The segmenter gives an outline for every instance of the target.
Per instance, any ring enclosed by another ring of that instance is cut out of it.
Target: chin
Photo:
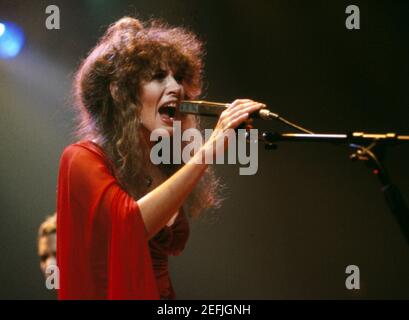
[[[154,131],[162,132],[165,131],[171,136],[173,136],[173,132],[174,130],[173,126],[168,124],[162,123],[161,123],[147,129],[150,135]]]
[[[171,137],[172,135],[173,137],[174,129],[174,128],[169,126],[163,126],[162,129],[167,131]]]

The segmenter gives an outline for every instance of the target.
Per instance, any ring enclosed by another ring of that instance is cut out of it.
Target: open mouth
[[[176,106],[165,105],[165,106],[160,107],[159,110],[158,110],[161,115],[166,115],[172,118],[175,116],[176,110]]]
[[[173,121],[176,113],[176,104],[175,102],[171,102],[173,103],[166,104],[160,107],[158,111],[160,115],[162,121],[168,124],[172,124]]]

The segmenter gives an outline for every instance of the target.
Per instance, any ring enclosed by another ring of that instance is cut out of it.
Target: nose
[[[183,92],[183,86],[177,81],[172,73],[169,73],[166,80],[167,80],[166,85],[166,94],[169,95],[175,96],[178,98],[180,98]]]

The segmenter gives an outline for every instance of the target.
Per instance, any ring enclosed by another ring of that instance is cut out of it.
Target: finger
[[[234,112],[231,112],[231,115],[233,115],[238,112],[252,112],[260,109],[264,107],[265,105],[261,103],[257,102],[254,103],[246,105],[242,105],[244,106],[241,108],[236,109]]]
[[[230,109],[228,110],[234,109],[239,106],[246,103],[250,103],[254,102],[253,100],[249,99],[237,99],[235,100],[231,103],[229,104],[227,109]]]
[[[234,116],[238,114],[248,113],[250,114],[265,107],[265,105],[261,103],[254,103],[247,105],[241,109],[237,109],[233,111],[229,114],[230,117]]]
[[[245,103],[246,107],[233,110],[229,113],[223,113],[220,118],[217,127],[225,129],[230,127],[230,123],[235,119],[245,113],[250,114],[253,112],[262,108],[263,104],[259,103],[251,102],[250,104],[246,104]]]
[[[224,118],[220,118],[216,126],[217,129],[226,130],[230,128],[231,128],[232,123],[236,120],[237,117],[240,117],[240,115],[235,115],[237,116],[225,116]]]
[[[229,108],[229,112],[228,110],[227,114],[232,114],[236,112],[236,111],[240,109],[244,109],[249,107],[257,105],[258,106],[257,109],[266,108],[266,105],[262,103],[250,100],[250,101],[245,102],[232,106],[234,107]]]
[[[242,99],[240,100],[236,100],[224,111],[223,112],[221,116],[222,116],[224,112],[224,116],[229,116],[234,113],[241,109],[246,108],[257,102],[255,102],[251,100],[245,99],[247,100]]]
[[[257,103],[255,104],[260,103],[249,99],[236,99],[233,103],[229,104],[229,105],[224,112],[224,116],[232,114],[236,110],[245,108],[251,105]],[[266,108],[266,105],[261,103],[261,108]]]
[[[240,104],[251,102],[253,102],[253,100],[249,99],[237,99],[233,101],[230,105],[234,107]]]
[[[236,116],[237,117],[231,118],[226,127],[224,130],[230,129],[234,129],[235,128],[248,119],[249,115],[248,113],[244,113]]]
[[[232,103],[228,105],[232,108],[236,108],[235,107],[241,104],[256,103],[261,103],[250,99],[237,99]],[[263,104],[265,108],[266,106],[266,105],[262,103],[260,104]]]

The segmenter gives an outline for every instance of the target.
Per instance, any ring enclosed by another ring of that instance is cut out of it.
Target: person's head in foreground
[[[46,272],[48,267],[52,265],[56,265],[56,214],[54,213],[53,215],[46,218],[42,223],[39,228],[38,233],[38,254],[40,258],[40,268],[42,272],[45,277],[48,276]]]

